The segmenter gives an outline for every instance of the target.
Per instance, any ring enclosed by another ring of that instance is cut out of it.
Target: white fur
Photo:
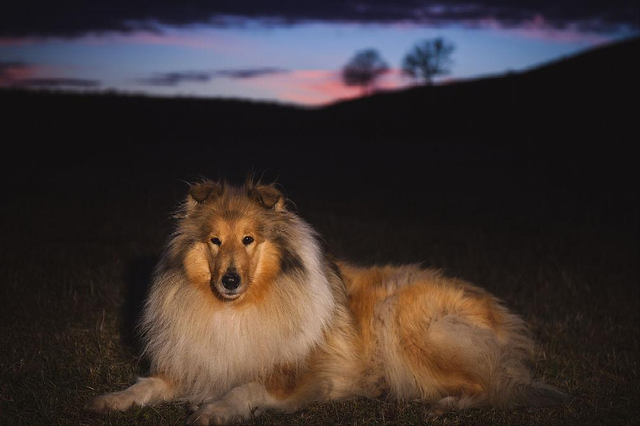
[[[103,412],[112,410],[119,411],[124,411],[135,405],[142,406],[167,401],[173,398],[173,390],[169,384],[161,378],[155,377],[149,377],[147,378],[139,378],[137,383],[122,391],[106,394],[93,399],[87,404],[87,408],[94,411]]]
[[[214,424],[215,425],[221,425],[229,423],[233,421],[244,421],[249,419],[254,412],[257,416],[263,410],[271,408],[279,408],[282,404],[268,393],[262,384],[253,382],[234,388],[220,399],[212,402],[205,403],[192,414],[187,421],[187,424],[204,425]],[[260,406],[260,411],[255,410]]]
[[[238,385],[263,377],[277,364],[295,363],[304,358],[323,339],[323,331],[333,315],[335,304],[329,283],[322,269],[320,250],[308,226],[299,220],[291,229],[297,250],[305,267],[304,278],[281,275],[273,285],[273,292],[265,302],[238,309],[224,309],[213,312],[201,292],[188,282],[181,271],[174,269],[157,276],[147,303],[142,323],[147,355],[151,357],[153,371],[162,372],[177,382],[177,397],[197,403],[219,397]]]

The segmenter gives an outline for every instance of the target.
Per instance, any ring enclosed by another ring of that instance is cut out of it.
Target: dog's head
[[[243,298],[251,287],[262,287],[251,290],[256,297],[260,291],[265,292],[264,281],[275,276],[282,263],[283,255],[280,245],[282,230],[281,217],[286,211],[286,200],[282,193],[273,184],[267,185],[248,183],[241,187],[230,186],[220,182],[206,181],[191,186],[185,205],[185,209],[179,231],[192,242],[183,257],[183,264],[190,281],[203,286],[207,285],[216,297],[224,302]],[[261,281],[262,285],[256,285],[257,281]]]

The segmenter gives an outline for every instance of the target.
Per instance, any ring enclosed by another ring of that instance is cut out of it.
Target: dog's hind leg
[[[89,401],[84,408],[97,412],[118,411],[124,411],[135,405],[142,406],[169,400],[173,398],[174,393],[172,384],[160,375],[138,379],[137,383],[122,391],[110,393],[96,397]]]

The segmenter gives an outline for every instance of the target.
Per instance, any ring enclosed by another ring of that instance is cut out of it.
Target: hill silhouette
[[[4,181],[75,176],[85,178],[121,173],[125,176],[157,173],[177,177],[214,170],[232,176],[253,169],[295,170],[306,176],[310,170],[321,173],[337,167],[356,174],[374,174],[381,167],[402,172],[434,163],[509,162],[556,164],[569,167],[581,165],[588,169],[597,161],[599,169],[617,170],[637,166],[639,129],[638,53],[639,39],[635,38],[554,62],[529,71],[438,86],[412,88],[334,104],[323,108],[307,108],[269,103],[219,99],[163,98],[110,94],[71,94],[0,90],[0,105],[5,112],[3,132],[13,153],[4,157]]]
[[[344,102],[329,107],[322,111],[338,127],[359,129],[369,128],[373,134],[394,133],[427,144],[435,141],[444,155],[468,158],[478,155],[484,158],[504,156],[511,159],[535,155],[552,161],[556,158],[565,160],[565,155],[579,157],[605,154],[612,148],[632,148],[638,140],[638,111],[639,40],[636,38],[600,48],[544,65],[529,71],[432,87],[417,87]]]

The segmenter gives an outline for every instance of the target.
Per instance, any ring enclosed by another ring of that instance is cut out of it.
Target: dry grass
[[[248,424],[297,425],[343,424],[347,425],[464,424],[636,424],[640,422],[638,372],[638,264],[637,227],[620,233],[569,221],[523,223],[516,216],[508,221],[462,220],[446,211],[417,207],[411,216],[357,203],[332,205],[311,199],[298,202],[300,213],[320,229],[335,254],[366,263],[386,260],[395,262],[422,261],[482,285],[499,296],[529,321],[540,343],[541,355],[536,374],[573,396],[570,406],[550,409],[524,409],[513,412],[482,410],[447,414],[436,419],[427,418],[425,407],[418,403],[359,400],[315,405],[292,415],[268,413]],[[162,193],[128,196],[76,197],[45,193],[13,196],[2,214],[0,360],[0,423],[22,425],[45,424],[163,425],[184,424],[187,409],[179,404],[134,409],[127,413],[99,416],[83,411],[84,402],[94,395],[123,388],[144,372],[144,361],[138,358],[130,331],[149,271],[169,229],[168,215],[176,194]]]

